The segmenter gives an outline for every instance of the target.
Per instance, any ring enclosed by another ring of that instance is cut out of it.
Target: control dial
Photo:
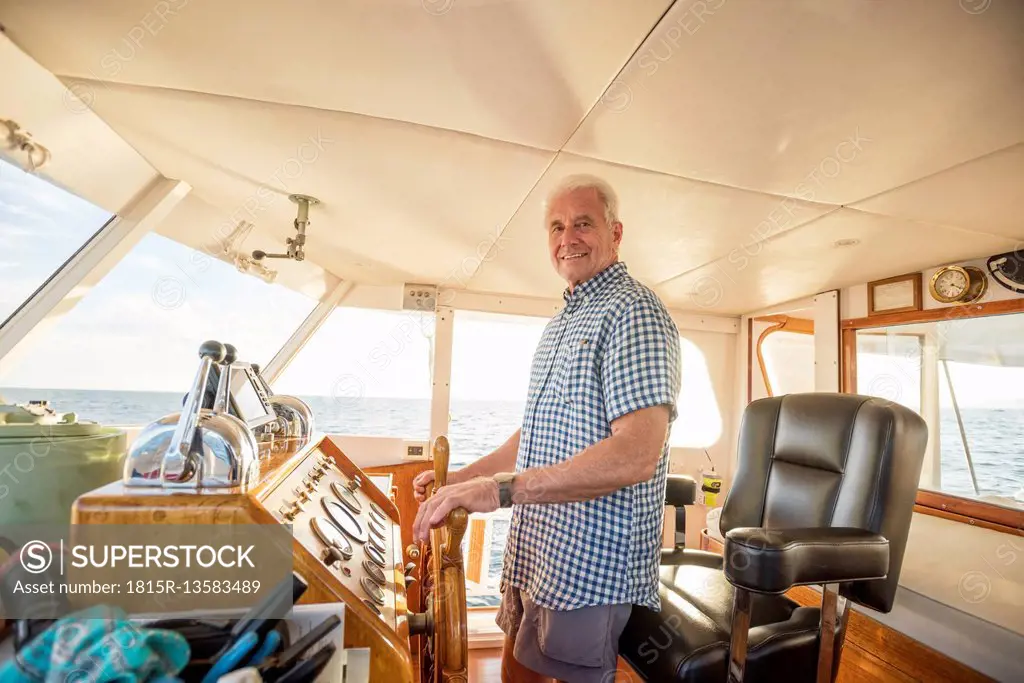
[[[362,511],[362,505],[356,496],[352,493],[352,489],[342,486],[337,482],[333,482],[330,487],[338,499],[347,507],[354,512],[358,513]]]

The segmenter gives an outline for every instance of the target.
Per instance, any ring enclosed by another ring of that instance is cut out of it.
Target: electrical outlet
[[[424,460],[428,459],[428,444],[424,442],[405,441],[405,450],[403,456],[403,460]]]
[[[437,287],[433,285],[411,284],[407,283],[404,287],[403,296],[403,310],[409,310],[429,312],[434,312],[436,308],[437,292]]]

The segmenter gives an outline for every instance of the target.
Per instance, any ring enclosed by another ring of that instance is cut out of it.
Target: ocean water
[[[1016,500],[1024,508],[1024,409],[964,409],[962,415],[981,496],[999,496]],[[413,399],[303,397],[314,411],[320,431],[364,435],[382,435],[425,440],[429,438],[429,401]],[[133,425],[144,424],[180,409],[182,398],[180,394],[162,392],[119,392],[113,391],[0,389],[0,395],[8,401],[23,402],[32,399],[47,399],[57,411],[77,413],[79,418],[111,425]],[[488,453],[506,440],[520,425],[523,403],[496,401],[452,401],[449,436],[453,468],[459,468]],[[975,493],[955,416],[952,411],[944,411],[941,420],[942,491],[973,497]],[[499,515],[493,519],[492,548],[488,570],[492,581],[499,575],[508,519]]]
[[[1018,496],[1024,497],[1024,409],[962,409],[962,415],[981,496]],[[328,432],[361,435],[382,435],[424,440],[429,439],[429,401],[420,399],[340,398],[314,396],[304,397],[315,413],[319,429]],[[8,401],[23,402],[32,399],[47,399],[57,411],[77,413],[79,418],[111,425],[142,425],[181,408],[181,394],[165,392],[134,392],[0,388],[0,395]],[[452,400],[449,435],[453,468],[458,468],[488,453],[502,443],[519,427],[523,408],[522,402]],[[942,490],[953,494],[975,496],[960,433],[952,410],[942,412],[941,429]]]

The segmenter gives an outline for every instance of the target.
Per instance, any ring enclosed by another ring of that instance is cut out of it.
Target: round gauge
[[[370,544],[364,545],[364,551],[366,555],[371,561],[382,569],[386,568],[387,564],[382,552]]]
[[[382,613],[377,606],[377,605],[370,601],[371,600],[364,599],[363,602],[371,611],[377,615],[383,617]]]
[[[376,520],[369,516],[368,520],[368,525],[373,533],[382,540],[386,540],[386,532],[384,527]]]
[[[944,303],[957,303],[962,304],[971,303],[980,299],[987,289],[987,278],[981,269],[971,266],[944,266],[937,271],[931,279],[929,288],[931,296],[937,301]]]
[[[345,559],[351,559],[353,552],[353,547],[348,539],[334,523],[323,517],[315,517],[310,522],[312,529],[324,544],[337,548]]]
[[[372,513],[376,515],[382,522],[386,519],[386,516],[381,508],[377,505],[371,501],[369,504]]]
[[[363,577],[360,582],[360,584],[365,592],[371,599],[375,603],[380,606],[384,605],[384,594],[380,587],[373,582],[369,577]]]
[[[375,536],[372,535],[368,537],[367,545],[375,549],[383,556],[387,549],[383,541],[379,539]]]
[[[386,578],[381,568],[369,560],[364,560],[362,566],[367,575],[376,583],[382,587],[386,585]]]
[[[343,503],[351,510],[356,513],[361,512],[362,507],[359,501],[351,491],[338,482],[332,482],[331,489],[337,497]]]
[[[336,502],[323,498],[322,505],[335,525],[351,538],[360,543],[366,543],[367,539],[367,534],[366,530],[356,517],[346,508]]]

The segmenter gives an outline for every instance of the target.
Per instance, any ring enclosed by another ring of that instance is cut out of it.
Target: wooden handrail
[[[756,352],[758,363],[769,398],[774,395],[767,372],[762,350],[762,345],[764,341],[770,334],[781,331],[791,332],[801,334],[814,335],[814,325],[813,320],[798,318],[794,318],[782,315],[773,315],[754,319],[761,322],[774,322],[774,325],[764,330],[759,337],[756,346]]]

